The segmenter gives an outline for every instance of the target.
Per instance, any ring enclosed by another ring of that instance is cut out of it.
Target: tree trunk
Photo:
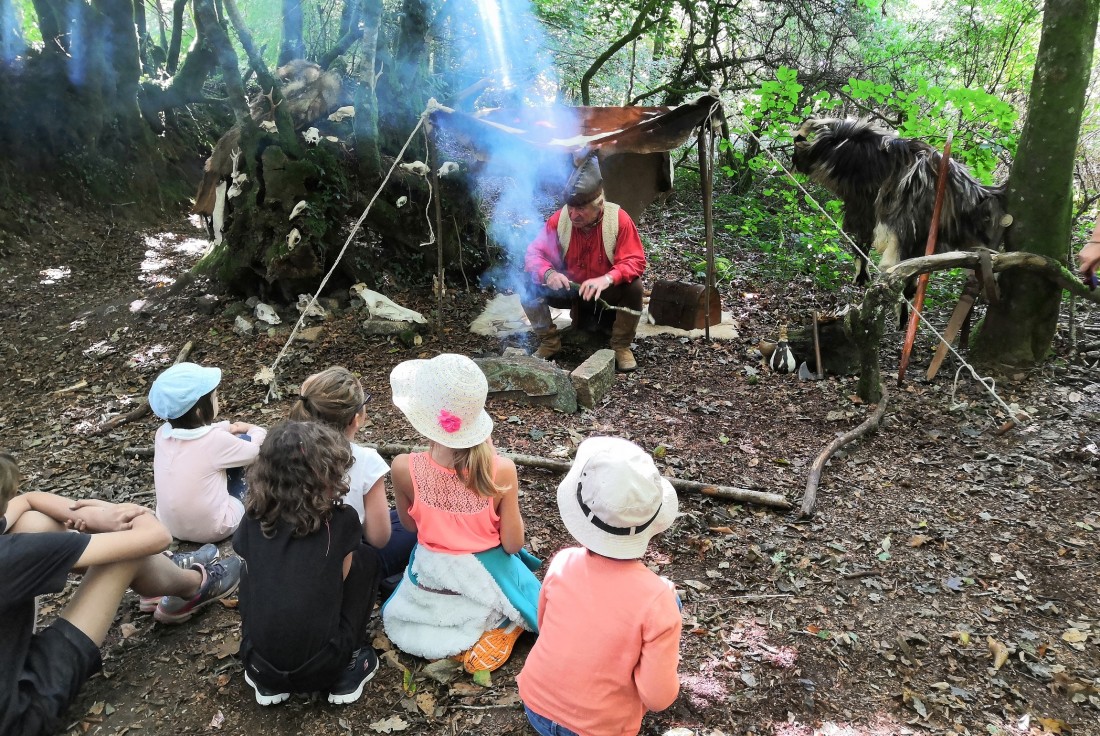
[[[294,59],[306,59],[306,52],[303,37],[303,17],[302,0],[282,0],[282,39],[278,62],[280,66]]]
[[[380,181],[382,174],[379,142],[377,82],[375,67],[377,55],[378,36],[382,13],[382,0],[361,0],[358,13],[363,25],[362,37],[363,55],[359,74],[360,82],[354,101],[356,114],[353,125],[355,148],[359,164],[359,174],[368,182]]]
[[[1061,259],[1070,238],[1073,170],[1085,95],[1090,76],[1100,0],[1046,0],[1041,36],[1024,129],[1008,181],[1007,206],[1015,221],[1007,232],[1006,250],[1025,250]],[[981,362],[1017,366],[1031,365],[1046,359],[1057,324],[1061,290],[1045,278],[1025,272],[1009,272],[1000,278],[1001,301],[989,307],[972,351]]]
[[[178,66],[181,47],[183,28],[183,18],[188,0],[174,0],[172,11],[173,20],[172,25],[172,32],[170,44],[168,50],[166,67],[169,74],[174,74]],[[191,46],[194,48],[195,44]]]
[[[650,14],[660,0],[648,0],[644,6],[640,9],[630,29],[603,52],[583,74],[580,81],[581,99],[582,105],[590,106],[590,87],[592,79],[602,66],[622,48],[642,35],[656,24],[657,20],[648,20]]]

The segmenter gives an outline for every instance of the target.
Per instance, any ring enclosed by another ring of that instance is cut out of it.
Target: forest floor
[[[726,734],[1100,734],[1100,374],[1066,345],[1063,323],[1053,359],[1037,370],[998,378],[996,391],[1029,414],[1029,422],[1002,435],[1003,411],[973,380],[949,361],[933,383],[922,380],[934,343],[922,332],[905,389],[892,389],[882,429],[838,454],[827,467],[813,518],[682,492],[679,520],[653,543],[645,562],[677,583],[684,602],[680,696],[670,709],[645,717],[643,734]],[[151,458],[132,452],[150,447],[157,422],[150,414],[97,435],[102,422],[139,406],[153,378],[192,340],[191,360],[223,368],[222,416],[270,426],[284,417],[290,401],[264,402],[266,388],[252,379],[286,341],[287,326],[250,337],[233,332],[232,301],[201,279],[172,286],[205,248],[204,232],[181,216],[161,229],[134,230],[110,208],[91,214],[48,199],[26,213],[0,209],[1,357],[7,388],[0,399],[0,444],[18,455],[28,489],[153,504]],[[751,348],[782,321],[837,306],[849,292],[816,293],[806,280],[768,280],[755,254],[743,253],[734,279],[722,286],[723,305],[739,321],[741,338],[727,343],[666,336],[637,341],[638,372],[617,376],[611,393],[595,410],[568,414],[491,399],[499,448],[533,455],[566,457],[586,435],[623,435],[656,454],[661,471],[681,478],[781,493],[798,506],[811,462],[836,434],[858,425],[872,408],[854,401],[855,378],[830,376],[818,383],[763,371]],[[342,708],[300,698],[266,710],[255,703],[236,656],[240,615],[230,606],[215,606],[180,627],[156,625],[128,593],[106,646],[104,672],[88,683],[66,719],[71,734],[529,734],[513,681],[534,639],[527,634],[487,689],[462,676],[445,685],[424,675],[422,660],[394,651],[372,620],[384,665],[359,702]],[[387,373],[398,361],[445,352],[500,354],[502,342],[466,330],[488,296],[459,290],[446,295],[444,328],[410,349],[394,338],[361,335],[362,311],[341,309],[312,342],[295,342],[280,364],[280,382],[292,388],[314,370],[340,363],[358,372],[374,397],[360,442],[415,442],[415,435],[389,400]],[[560,524],[554,498],[558,475],[521,467],[522,504],[531,549],[545,558],[573,542]],[[642,229],[674,241],[690,214],[668,211]],[[655,258],[645,280],[685,277],[684,259],[666,253]],[[431,314],[431,294],[397,287],[382,288],[396,302]],[[896,370],[899,333],[888,332],[883,348],[884,375]],[[1100,339],[1100,317],[1078,318],[1083,342]],[[43,600],[42,622],[53,619],[68,593]],[[571,369],[586,356],[565,353],[560,362]],[[929,316],[939,326],[946,320],[941,307]]]

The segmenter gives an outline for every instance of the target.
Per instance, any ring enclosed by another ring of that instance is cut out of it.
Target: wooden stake
[[[816,309],[812,312],[813,326],[813,336],[818,378],[823,380],[824,376],[824,370],[822,360],[818,323],[819,315]]]
[[[938,228],[949,171],[950,154],[953,134],[949,132],[941,159],[929,232],[926,244],[925,256],[934,255],[938,234]],[[928,282],[928,274],[920,274],[912,311],[910,315],[898,373],[898,385],[902,386],[915,339]]]
[[[926,380],[932,380],[937,374],[947,354],[950,345],[958,333],[960,328],[972,309],[975,300],[973,295],[965,292],[961,297],[955,308],[944,332],[943,338],[938,345],[936,352],[927,370]]]

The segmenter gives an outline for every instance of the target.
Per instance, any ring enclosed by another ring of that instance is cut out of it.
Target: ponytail
[[[495,453],[489,439],[470,448],[454,449],[453,452],[455,472],[467,487],[484,497],[495,498],[501,496],[505,492],[506,488],[496,484],[494,476],[494,465]]]

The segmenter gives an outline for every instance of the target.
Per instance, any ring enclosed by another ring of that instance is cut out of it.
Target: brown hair
[[[245,498],[245,512],[249,517],[258,521],[265,536],[273,537],[283,522],[291,527],[293,536],[302,537],[317,531],[332,515],[332,510],[349,488],[345,477],[353,461],[350,444],[345,437],[331,427],[318,422],[287,421],[277,425],[269,431],[256,460],[247,470],[248,492]]]
[[[495,498],[503,495],[506,489],[496,484],[494,477],[494,462],[495,453],[488,439],[470,448],[453,449],[454,468],[458,476],[468,488],[484,497]]]
[[[173,428],[188,429],[196,429],[211,424],[215,418],[213,402],[213,396],[217,390],[216,388],[198,399],[195,404],[179,417],[167,420]]]
[[[365,395],[359,380],[345,367],[334,366],[308,377],[303,383],[297,400],[291,408],[288,415],[290,419],[300,421],[316,421],[324,423],[343,433],[364,405]]]
[[[5,513],[8,502],[18,493],[21,477],[18,464],[13,456],[7,452],[0,451],[0,515]]]

